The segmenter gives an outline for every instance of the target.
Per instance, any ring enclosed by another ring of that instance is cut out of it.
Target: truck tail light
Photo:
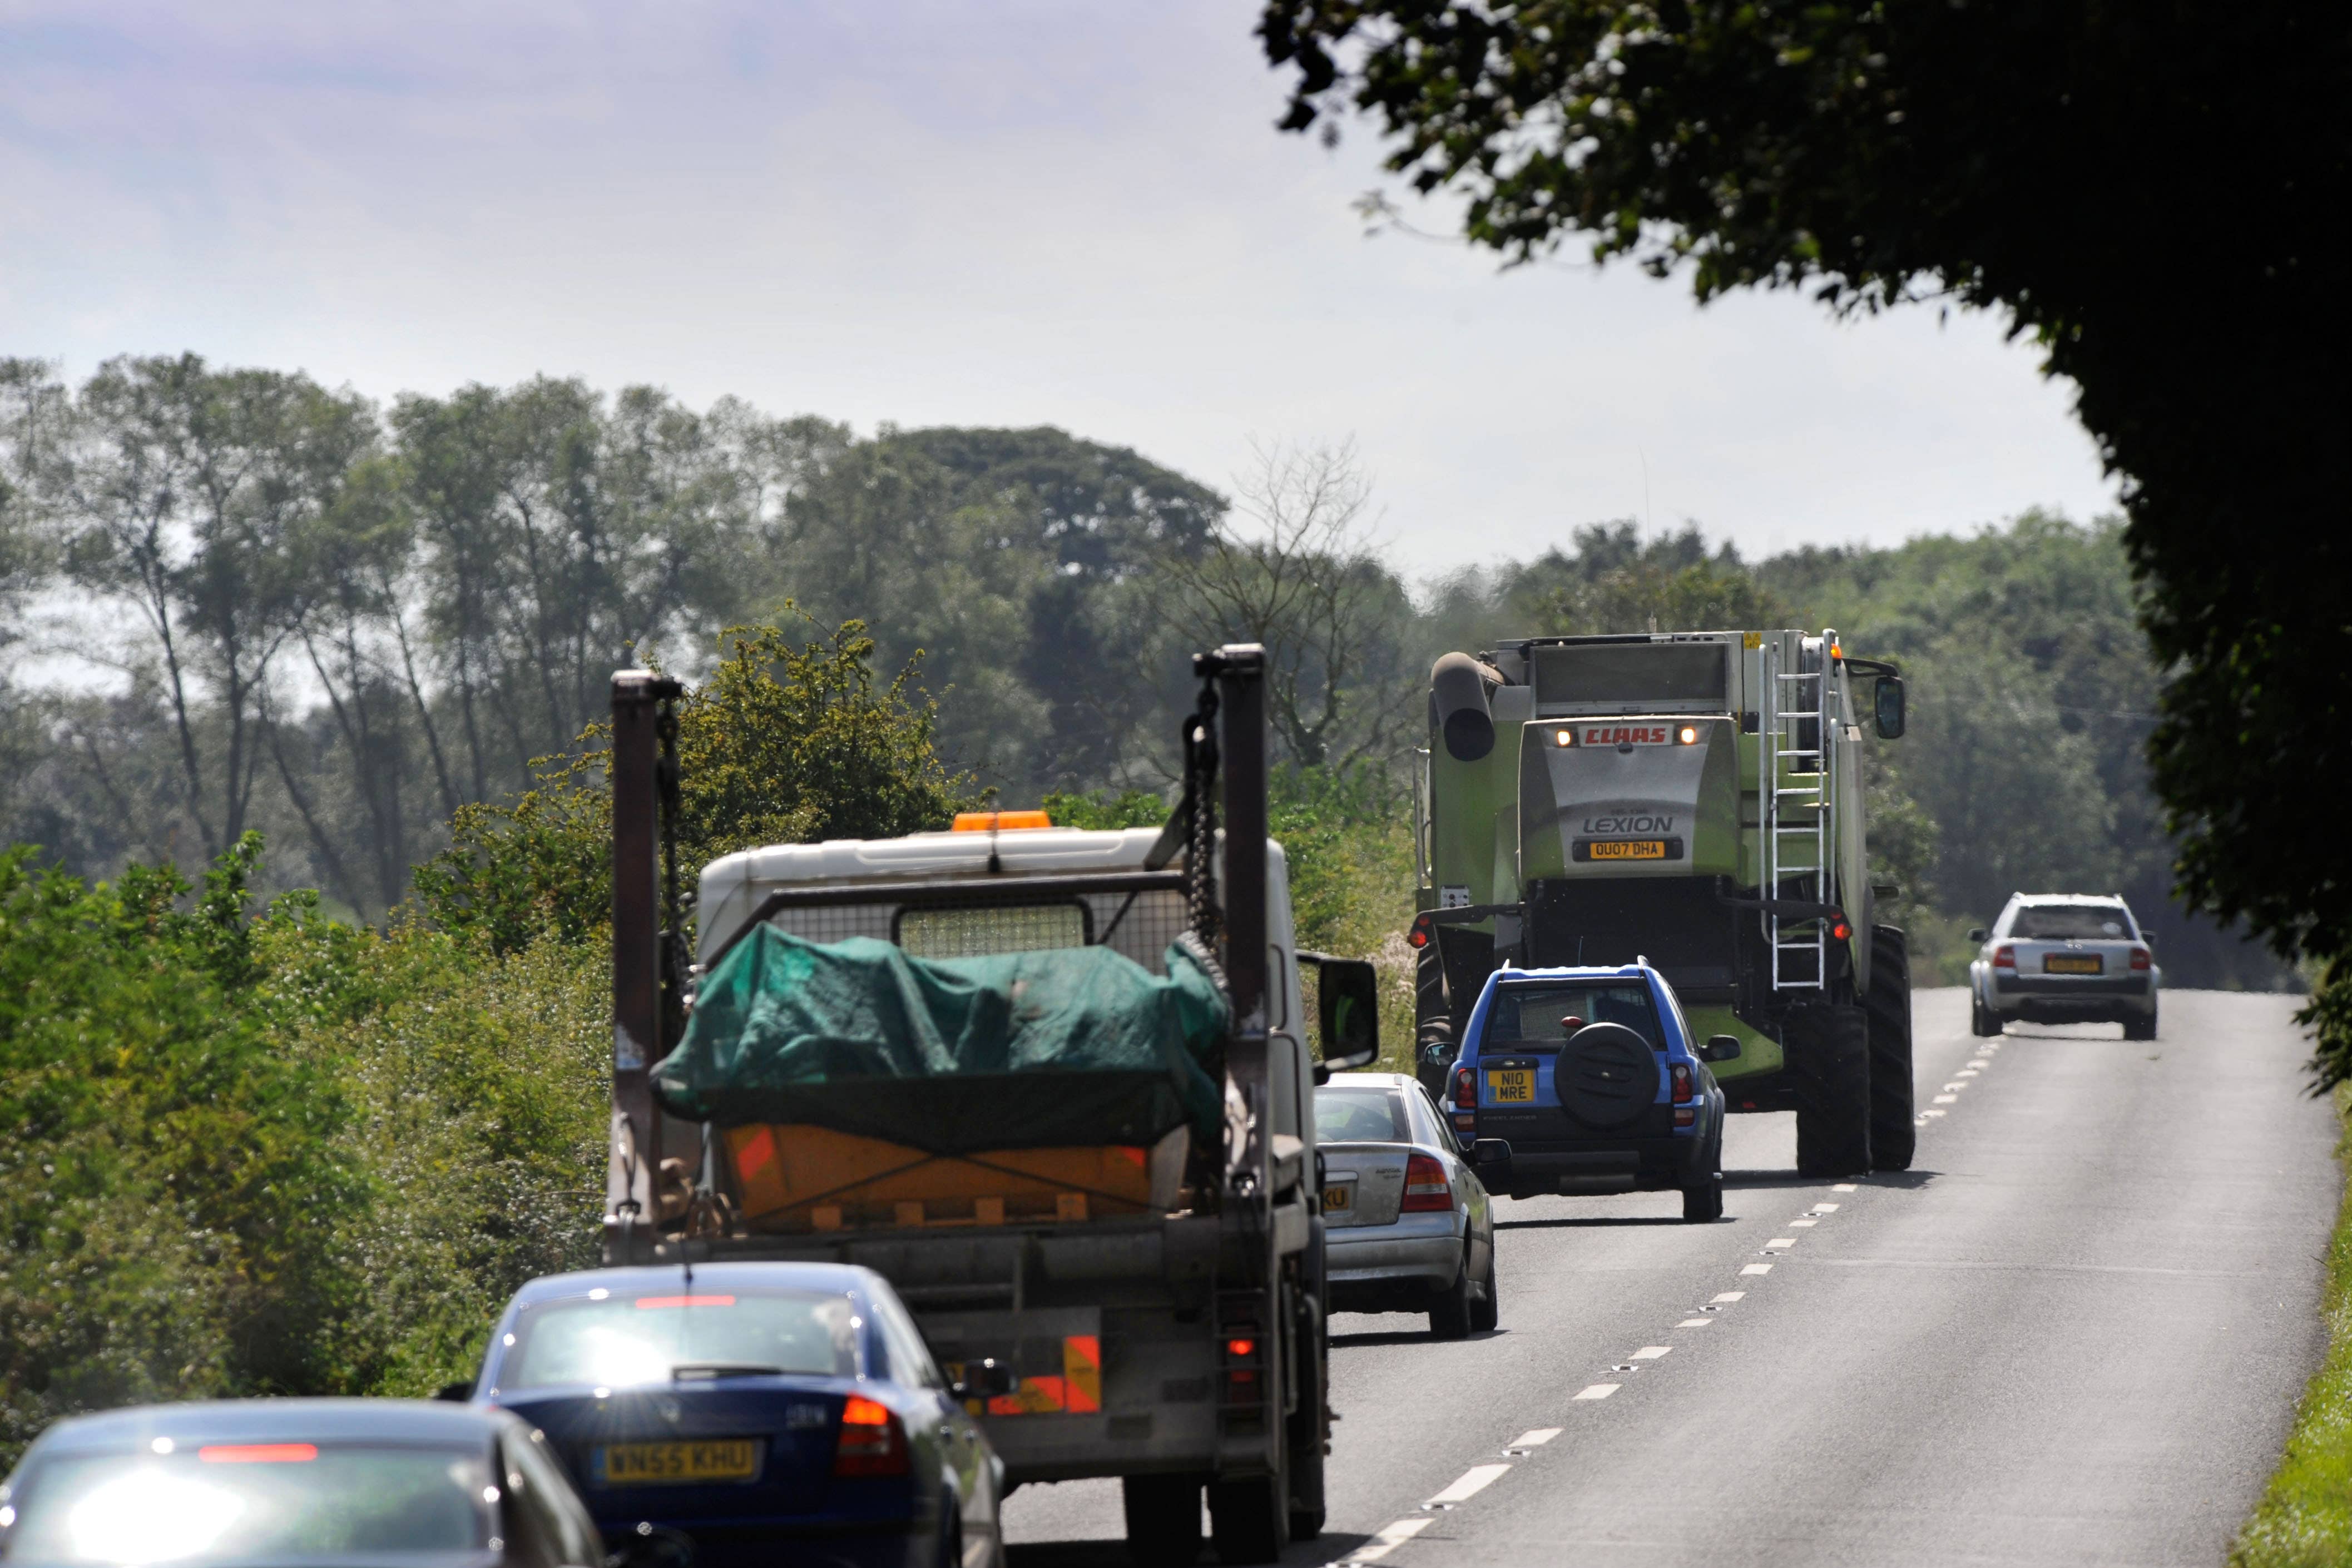
[[[911,1467],[907,1436],[899,1417],[877,1401],[853,1395],[845,1403],[837,1441],[833,1473],[839,1478],[869,1478],[909,1475]]]
[[[1994,968],[2005,968],[2014,970],[2016,967],[2015,948],[2010,946],[2001,946],[1996,949],[1992,961]]]
[[[2142,972],[2150,970],[2152,960],[2151,952],[2147,948],[2135,946],[2130,952],[2129,964],[2130,970]]]
[[[1689,1064],[1675,1063],[1670,1068],[1673,1103],[1679,1105],[1691,1103],[1694,1096],[1693,1076]]]
[[[1414,1153],[1408,1161],[1402,1207],[1402,1212],[1450,1211],[1454,1207],[1454,1197],[1442,1164],[1433,1155]]]

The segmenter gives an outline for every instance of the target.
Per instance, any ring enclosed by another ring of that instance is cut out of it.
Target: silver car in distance
[[[1980,927],[1969,935],[1982,946],[1970,968],[1973,1034],[1998,1035],[2008,1021],[2064,1022],[2109,1021],[2122,1024],[2126,1040],[2153,1040],[2157,1036],[2161,971],[2154,960],[2150,940],[2121,897],[2113,895],[2014,894],[1990,933]]]
[[[1498,1326],[1499,1310],[1491,1201],[1423,1087],[1412,1076],[1381,1072],[1338,1073],[1315,1092],[1317,1141],[1324,1169],[1322,1204],[1327,1237],[1330,1309],[1342,1312],[1427,1313],[1435,1337],[1455,1339]]]

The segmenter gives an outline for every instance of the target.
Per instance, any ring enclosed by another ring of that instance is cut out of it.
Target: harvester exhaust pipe
[[[1475,762],[1485,758],[1493,749],[1496,735],[1487,695],[1490,688],[1504,684],[1500,673],[1465,653],[1454,652],[1441,655],[1433,664],[1431,676],[1431,697],[1434,718],[1448,754],[1458,762]]]

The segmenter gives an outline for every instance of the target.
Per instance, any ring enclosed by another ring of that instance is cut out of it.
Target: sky
[[[698,406],[731,392],[771,411],[877,424],[1060,425],[1228,488],[1255,444],[1355,442],[1374,483],[1385,544],[1416,575],[1537,554],[1596,519],[1696,524],[1749,554],[1966,530],[2040,505],[2087,517],[2115,507],[2115,490],[2070,413],[2073,395],[1997,318],[1915,308],[1843,324],[1793,293],[1693,303],[1686,285],[1579,258],[1515,269],[1445,238],[1367,231],[1354,201],[1382,183],[1372,129],[1350,123],[1337,148],[1274,131],[1286,85],[1257,54],[1246,0],[935,4],[423,0],[392,5],[0,0],[0,353],[50,358],[79,377],[112,354],[196,351],[217,362],[295,369],[377,398],[548,374],[662,386]],[[1391,187],[1416,227],[1442,236],[1449,214]]]

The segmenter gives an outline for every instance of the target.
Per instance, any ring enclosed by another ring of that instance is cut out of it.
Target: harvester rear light
[[[1676,1063],[1671,1065],[1672,1103],[1678,1105],[1692,1103],[1694,1096],[1694,1086],[1691,1068],[1687,1064]]]
[[[2150,951],[2144,947],[2136,946],[2130,951],[2129,967],[2132,971],[2147,971],[2151,968],[2152,957]]]
[[[1698,730],[1696,727],[1685,725],[1679,727],[1676,732],[1676,739],[1678,744],[1686,746],[1696,744],[1698,738]]]
[[[2016,967],[2015,950],[2013,946],[2004,945],[1997,948],[1991,963],[1995,968],[2005,968],[2014,970]]]
[[[1574,734],[1572,729],[1563,727],[1556,730],[1554,738],[1556,746],[1562,747],[1571,747],[1574,744]]]
[[[1223,1367],[1224,1400],[1228,1406],[1258,1405],[1262,1396],[1260,1342],[1255,1336],[1234,1336],[1225,1341]]]
[[[835,1478],[863,1478],[904,1476],[911,1473],[910,1456],[905,1430],[898,1416],[877,1401],[853,1395],[845,1401],[833,1471]]]
[[[1429,914],[1425,912],[1416,916],[1406,936],[1407,944],[1417,951],[1428,947],[1433,939],[1434,922]]]
[[[1853,928],[1849,921],[1842,913],[1832,912],[1830,917],[1829,932],[1832,937],[1836,940],[1843,941],[1850,938],[1853,933]]]
[[[1450,1211],[1454,1207],[1453,1194],[1442,1164],[1433,1155],[1414,1153],[1408,1161],[1402,1212]]]

